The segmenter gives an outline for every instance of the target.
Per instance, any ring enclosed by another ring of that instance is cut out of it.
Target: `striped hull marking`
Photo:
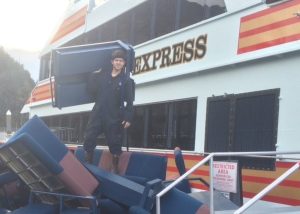
[[[86,6],[84,7],[75,13],[71,16],[64,20],[64,21],[60,26],[58,30],[54,36],[50,43],[52,44],[53,43],[60,39],[71,32],[84,25],[85,24],[85,20],[87,8]]]
[[[32,92],[31,95],[30,102],[35,102],[49,99],[51,98],[51,94],[50,83],[45,84],[40,86],[35,87]],[[53,94],[54,92],[54,83],[52,83],[53,87]]]
[[[241,19],[239,38],[238,50],[238,54],[240,54],[253,51],[282,44],[298,40],[300,39],[300,18],[295,14],[300,11],[300,0],[293,0],[265,10],[243,17]]]
[[[258,170],[242,169],[242,175],[243,193],[244,197],[248,197],[251,198],[276,179],[281,175],[296,163],[280,162],[276,162],[276,171],[266,171]],[[264,197],[262,200],[289,205],[300,206],[300,171],[297,171],[281,183]],[[178,174],[173,155],[168,155],[168,164],[167,179],[176,178]],[[202,166],[189,177],[198,177],[200,176],[209,183],[209,166]],[[203,156],[188,155],[184,155],[187,170],[203,159]],[[190,183],[193,188],[208,190],[201,182],[194,181]]]

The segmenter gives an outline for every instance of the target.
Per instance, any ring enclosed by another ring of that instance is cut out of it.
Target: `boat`
[[[168,0],[147,1],[143,0],[122,1],[111,0],[93,1],[70,1],[70,6],[62,23],[41,53],[40,78],[23,110],[31,118],[37,114],[67,146],[71,150],[75,150],[83,141],[84,129],[93,104],[83,104],[59,109],[52,106],[51,89],[56,80],[51,76],[51,54],[54,49],[109,42],[119,40],[132,45],[135,52],[135,66],[132,72],[132,77],[136,82],[135,113],[134,123],[128,133],[129,151],[164,155],[168,156],[167,179],[178,175],[173,154],[175,147],[181,147],[187,171],[211,153],[237,152],[271,152],[273,157],[266,155],[262,158],[233,156],[217,157],[216,160],[237,160],[241,169],[241,179],[243,199],[252,198],[298,161],[300,148],[297,143],[299,128],[298,122],[300,118],[298,111],[300,103],[298,99],[299,82],[298,65],[300,44],[299,40],[300,0],[251,0],[237,3],[232,0],[180,0],[175,2]],[[297,171],[259,200],[265,206],[287,205],[296,207],[300,205],[299,175]],[[209,183],[210,166],[204,165],[193,172],[190,177],[201,177]],[[208,190],[207,186],[198,181],[191,181],[192,190]],[[100,135],[97,149],[105,149],[105,140]]]

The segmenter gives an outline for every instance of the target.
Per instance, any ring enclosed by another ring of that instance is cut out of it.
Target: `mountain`
[[[17,127],[21,117],[20,112],[22,108],[29,96],[31,91],[35,85],[33,80],[30,75],[28,70],[25,69],[23,65],[9,55],[4,49],[0,47],[0,126],[5,126],[5,121],[6,113],[9,109],[12,114],[13,123],[13,127]]]

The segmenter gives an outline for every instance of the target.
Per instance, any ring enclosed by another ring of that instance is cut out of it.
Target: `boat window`
[[[102,25],[100,30],[101,32],[101,42],[105,42],[112,41],[116,40],[116,19],[114,19],[109,22],[104,24],[105,25]]]
[[[148,125],[149,117],[148,108],[140,107],[136,107],[135,110],[134,115],[134,119],[131,127],[129,130],[129,137],[128,141],[129,141],[131,147],[147,147],[147,141],[146,136],[144,130],[146,129],[143,127],[147,127]]]
[[[97,28],[88,33],[87,37],[88,41],[90,44],[95,43],[99,43],[97,42],[101,41],[101,32],[99,28]]]
[[[155,37],[158,37],[162,35],[166,34],[175,30],[176,14],[176,3],[173,1],[175,0],[158,0],[157,2],[156,0],[155,11]]]
[[[167,141],[168,121],[168,110],[169,112],[168,104],[158,104],[150,106],[149,111],[148,131],[147,134],[148,146],[151,148],[158,148],[163,149],[166,145]]]
[[[195,140],[196,113],[197,103],[196,99],[190,99],[188,100],[184,100],[148,105],[139,106],[135,107],[134,119],[130,128],[128,131],[128,141],[130,147],[141,148],[168,149],[173,149],[178,146],[182,149],[192,151],[194,150]],[[74,114],[53,116],[49,117],[44,117],[43,120],[58,137],[61,141],[74,144],[78,143],[82,145],[84,137],[84,133],[89,117],[90,112],[87,112]],[[97,145],[106,145],[106,141],[104,135],[100,135],[97,139]],[[125,142],[123,144],[125,147]]]
[[[89,112],[85,112],[83,113],[73,114],[63,115],[44,117],[42,118],[49,128],[62,142],[67,143],[71,143],[75,144],[77,143],[82,144],[84,138],[84,134],[85,128],[87,124],[89,116]],[[99,137],[98,141],[101,138]]]
[[[116,35],[117,39],[122,41],[128,43],[132,44],[131,28],[132,18],[132,13],[128,12],[118,17],[116,21],[117,25],[117,30]]]
[[[50,65],[50,54],[48,54],[41,57],[40,63],[40,67],[39,80],[43,80],[44,79],[49,78],[50,68],[49,63]]]
[[[189,100],[179,101],[157,104],[141,106],[136,107],[135,115],[132,126],[129,130],[129,144],[133,147],[144,148],[167,149],[173,149],[177,146],[184,150],[194,151],[195,137],[196,113],[196,99]]]
[[[143,42],[147,41],[151,39],[151,20],[152,10],[153,4],[150,2],[152,1],[146,1],[146,2],[138,6],[134,9],[134,25],[133,23],[134,31],[133,35],[134,39],[133,44],[139,44]]]
[[[276,144],[278,120],[279,89],[274,89],[272,90],[254,92],[242,94],[220,96],[208,98],[207,103],[206,131],[205,140],[205,152],[226,152],[269,151],[276,151]],[[273,170],[275,166],[275,159],[257,158],[250,158],[232,157],[232,159],[238,159],[241,165],[245,168],[251,168],[267,170]],[[223,160],[227,158],[219,158]]]
[[[131,43],[132,45],[136,45],[185,27],[226,12],[224,0],[217,0],[213,1],[209,0],[153,0],[149,0],[142,3],[136,7],[124,13],[93,30],[87,33],[92,35],[88,35],[89,43],[111,41],[116,39]],[[98,41],[95,41],[95,32],[100,32],[101,36],[97,36]]]
[[[224,1],[222,0],[213,1],[209,0],[180,0],[180,15],[179,24],[180,28],[181,28],[194,24],[198,22],[215,16],[223,13],[226,12],[226,9]]]

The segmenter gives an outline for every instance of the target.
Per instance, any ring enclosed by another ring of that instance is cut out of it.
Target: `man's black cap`
[[[118,50],[113,51],[112,55],[111,59],[112,58],[113,61],[115,58],[121,58],[126,61],[126,55],[124,51],[120,49]]]

